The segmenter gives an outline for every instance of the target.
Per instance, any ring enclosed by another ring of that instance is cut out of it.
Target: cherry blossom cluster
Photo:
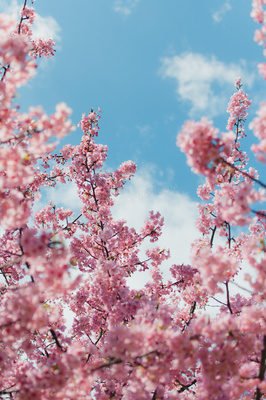
[[[241,79],[239,77],[235,83],[237,91],[231,98],[227,110],[230,114],[227,127],[234,135],[234,139],[224,152],[223,133],[219,139],[218,132],[209,122],[203,130],[202,122],[187,121],[176,142],[186,154],[188,163],[194,171],[206,176],[206,182],[198,188],[198,195],[208,203],[199,204],[199,217],[196,224],[203,237],[192,244],[192,265],[199,287],[206,290],[208,301],[212,298],[221,306],[218,320],[209,321],[204,329],[206,333],[206,343],[208,343],[208,335],[219,332],[223,336],[221,328],[228,339],[231,334],[238,343],[233,351],[234,355],[231,359],[230,371],[228,376],[232,373],[227,385],[222,377],[225,371],[217,373],[215,366],[209,370],[208,358],[214,356],[217,362],[222,351],[225,358],[227,343],[231,348],[230,340],[226,339],[226,345],[219,346],[216,340],[212,351],[209,346],[202,362],[202,372],[209,374],[208,382],[201,393],[212,393],[213,398],[220,398],[222,392],[227,399],[251,398],[260,399],[265,395],[265,370],[266,338],[264,328],[265,318],[260,318],[265,311],[264,304],[266,295],[265,286],[265,277],[263,271],[265,222],[266,214],[263,210],[256,210],[257,203],[265,203],[265,186],[259,179],[257,171],[253,168],[247,168],[248,160],[246,153],[241,149],[240,140],[244,139],[244,127],[250,102],[247,95],[242,89]],[[261,142],[257,145],[251,147],[260,160],[264,162],[264,104],[262,104],[257,116],[249,125]],[[237,366],[233,360],[242,346],[237,338],[238,334],[250,338],[251,352],[255,351],[256,345],[260,354],[258,363],[253,361],[253,356],[243,359]],[[238,294],[235,298],[230,293],[237,281],[243,265],[249,265],[248,273],[245,274],[246,296]],[[233,226],[249,226],[249,232],[235,237]],[[256,314],[257,336],[254,336],[252,313]],[[223,237],[224,245],[215,244],[216,233]],[[201,319],[195,319],[194,314],[191,326],[196,327]],[[181,286],[186,281],[182,278],[176,281]],[[247,392],[243,392],[243,386],[239,383],[242,378]],[[219,300],[216,295],[224,296],[224,300]],[[200,298],[204,298],[203,291]],[[215,388],[211,383],[215,381]]]
[[[240,147],[244,136],[244,126],[250,102],[239,77],[236,82],[237,91],[229,102],[228,132],[222,134],[206,119],[185,122],[176,142],[186,154],[189,164],[195,172],[205,177],[205,183],[199,187],[198,194],[203,201],[199,206],[198,230],[204,235],[192,244],[191,264],[169,264],[170,251],[157,245],[163,229],[164,220],[160,213],[151,211],[139,232],[128,226],[126,221],[113,219],[112,207],[127,181],[135,175],[136,165],[131,161],[125,162],[113,172],[106,169],[107,146],[97,143],[100,125],[101,110],[84,114],[79,125],[82,136],[78,145],[66,145],[56,153],[56,143],[74,129],[69,118],[71,111],[64,103],[57,105],[53,115],[48,116],[41,107],[33,107],[23,114],[14,103],[17,88],[28,80],[36,69],[34,58],[40,55],[53,56],[53,42],[32,41],[31,27],[36,12],[24,2],[19,24],[9,17],[0,15],[0,49],[1,71],[0,94],[0,217],[2,231],[0,243],[0,398],[20,400],[84,400],[88,399],[107,400],[190,400],[199,399],[262,400],[266,395],[266,330],[265,307],[266,294],[265,255],[266,212],[258,207],[258,202],[265,202],[264,186],[254,168],[248,167],[248,157]],[[36,212],[36,202],[42,195],[42,188],[50,189],[72,181],[82,204],[77,214],[50,202]],[[260,142],[254,150],[264,162],[264,104],[251,125]],[[144,271],[149,272],[149,279],[139,290],[131,286],[130,279],[135,274],[141,278]],[[232,287],[239,287],[238,274],[247,267],[242,293],[232,294]],[[171,276],[166,282],[161,266],[168,265]],[[218,306],[215,317],[208,312],[212,306]],[[264,3],[256,1],[259,9]]]
[[[266,56],[266,11],[264,5],[265,7],[266,3],[265,0],[253,0],[252,3],[252,7],[251,16],[255,22],[259,23],[261,26],[261,28],[255,30],[254,39],[259,45],[263,46],[264,50],[263,51],[263,55]],[[266,80],[266,63],[261,63],[259,64],[258,65],[259,72]]]
[[[249,126],[253,131],[255,136],[259,139],[259,143],[257,144],[253,144],[252,147],[253,152],[255,153],[258,160],[264,163],[265,163],[266,159],[265,160],[266,146],[266,105],[265,103],[261,103],[260,108],[257,112],[257,117],[255,117]]]
[[[31,49],[29,53],[34,59],[43,56],[47,58],[51,57],[56,53],[54,48],[55,44],[52,39],[33,39],[33,35],[32,32],[31,27],[34,22],[36,15],[34,7],[28,7],[25,2],[23,9],[21,11],[21,18],[18,29],[18,33],[26,35],[31,41]]]
[[[232,96],[228,105],[227,111],[230,115],[227,126],[227,130],[229,131],[233,130],[234,126],[237,126],[237,135],[244,135],[244,127],[243,122],[245,122],[245,118],[248,114],[247,112],[251,104],[251,102],[248,97],[248,96],[241,88],[242,85],[241,78],[239,78],[235,81],[235,85],[238,91]]]
[[[213,127],[212,122],[203,117],[202,120],[197,122],[193,121],[188,121],[183,125],[182,130],[178,135],[177,140],[177,144],[183,152],[185,152],[187,156],[187,162],[189,166],[191,166],[193,171],[199,174],[203,174],[207,176],[211,174],[213,169],[219,160],[221,151],[229,155],[234,140],[234,136],[229,134],[224,134],[223,140],[218,136],[219,130]]]

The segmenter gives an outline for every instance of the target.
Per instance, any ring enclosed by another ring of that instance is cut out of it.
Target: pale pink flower
[[[218,129],[214,128],[211,122],[203,118],[200,122],[188,121],[183,125],[182,130],[177,137],[177,145],[181,151],[186,153],[188,166],[189,164],[196,173],[203,173],[204,175],[208,175],[213,165],[215,165],[220,156],[220,149],[222,145],[218,137]]]
[[[266,144],[266,103],[261,103],[260,108],[256,113],[257,115],[250,124],[249,128],[253,130],[254,134],[260,141],[258,144],[254,145],[251,147],[252,149],[260,160],[261,161],[265,162]]]
[[[244,120],[248,113],[247,112],[251,104],[251,102],[248,97],[248,96],[243,90],[239,88],[237,92],[232,96],[228,105],[227,111],[230,115],[227,126],[227,130],[229,131],[233,130],[234,125],[240,120]],[[241,78],[237,82],[239,87],[240,87]],[[243,128],[242,131],[243,133]]]

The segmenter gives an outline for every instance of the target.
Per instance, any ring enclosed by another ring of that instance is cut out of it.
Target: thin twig
[[[66,351],[59,342],[56,334],[54,330],[52,329],[50,329],[50,332],[54,340],[56,345],[62,352],[66,352]]]
[[[266,190],[266,185],[264,183],[257,179],[249,175],[247,172],[243,171],[239,168],[225,160],[224,158],[220,158],[220,161],[224,163],[232,168],[244,176],[253,181],[257,183],[261,186],[265,188]]]

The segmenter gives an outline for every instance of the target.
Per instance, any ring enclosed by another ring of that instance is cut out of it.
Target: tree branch
[[[260,368],[258,378],[260,379],[261,383],[264,379],[266,368],[266,336],[265,334],[263,341],[264,346],[262,350],[261,355]],[[259,400],[262,398],[263,394],[260,389],[261,388],[257,387],[255,400]]]
[[[56,345],[62,352],[66,352],[66,348],[65,350],[59,342],[56,334],[54,330],[52,329],[50,329],[50,332],[54,340]]]

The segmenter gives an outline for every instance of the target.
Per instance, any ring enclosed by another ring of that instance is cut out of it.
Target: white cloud
[[[217,23],[221,22],[225,14],[232,9],[232,7],[229,1],[226,1],[212,16],[213,20]]]
[[[69,182],[65,184],[58,183],[55,187],[47,188],[45,190],[44,201],[49,201],[50,200],[58,207],[64,207],[65,209],[69,208],[75,212],[79,211],[82,205],[82,202],[78,196],[77,190],[76,186],[74,182]]]
[[[114,5],[114,11],[115,11],[125,16],[126,16],[130,15],[132,11],[135,7],[139,1],[140,0],[115,0]]]
[[[32,29],[34,38],[50,39],[50,38],[54,40],[55,41],[59,41],[61,40],[60,33],[61,28],[57,22],[54,18],[50,16],[46,17],[41,17],[41,16],[37,14]]]
[[[147,137],[147,135],[150,139],[151,135],[151,133],[152,127],[148,124],[144,124],[146,125],[138,126],[136,127],[141,137]]]
[[[76,218],[79,214],[82,206],[82,202],[78,196],[77,190],[76,186],[74,182],[68,182],[65,184],[57,183],[55,187],[45,187],[41,189],[41,196],[39,200],[34,203],[33,210],[33,214],[48,205],[50,200],[57,208],[71,209],[74,213]]]
[[[233,83],[240,75],[244,84],[251,87],[254,80],[254,75],[249,72],[246,67],[244,61],[237,64],[232,63],[227,64],[217,60],[214,56],[208,57],[198,53],[186,52],[179,56],[167,57],[160,60],[162,65],[160,73],[163,78],[173,78],[176,82],[177,86],[176,91],[180,100],[185,101],[190,105],[190,116],[201,114],[203,113],[210,117],[223,113],[228,102],[228,93],[226,89],[233,90]],[[218,92],[215,91],[214,86],[218,84]]]
[[[19,5],[17,0],[12,0],[11,2],[7,0],[0,0],[0,11],[1,13],[12,14],[16,16],[17,17],[21,8],[21,5]]]

